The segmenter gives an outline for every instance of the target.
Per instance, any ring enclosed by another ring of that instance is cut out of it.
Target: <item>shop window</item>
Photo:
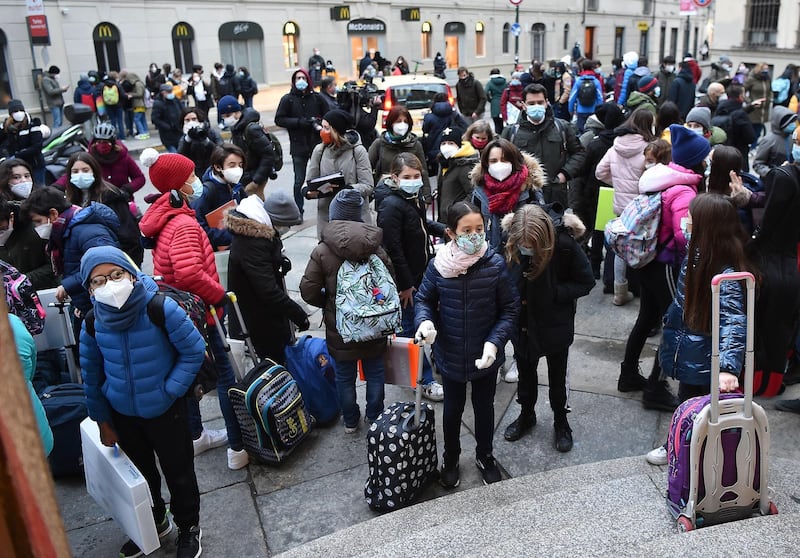
[[[475,24],[476,57],[485,57],[485,27],[484,23],[479,21]]]
[[[235,67],[244,67],[248,69],[252,78],[258,83],[265,82],[263,55],[264,50],[263,41],[263,30],[258,23],[246,21],[230,21],[222,24],[217,32],[220,45],[221,63],[226,64],[231,64]]]
[[[546,60],[545,51],[545,44],[546,26],[542,23],[534,23],[531,28],[531,59],[536,60]]]
[[[625,27],[615,27],[614,50],[614,56],[621,59],[624,51],[624,37]]]
[[[283,44],[284,64],[285,68],[294,68],[299,66],[298,44],[299,32],[299,28],[296,23],[289,21],[283,26]]]
[[[566,23],[563,28],[563,49],[566,50],[570,50],[569,39],[570,24]]]
[[[421,32],[421,55],[423,59],[427,59],[432,58],[432,25],[430,21],[426,21],[422,23]]]
[[[7,45],[7,41],[5,33],[0,29],[0,108],[7,108],[8,102],[13,98],[10,81],[10,70],[7,63],[6,51]]]

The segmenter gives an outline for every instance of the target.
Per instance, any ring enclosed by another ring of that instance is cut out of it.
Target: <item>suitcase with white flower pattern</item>
[[[422,387],[422,348],[417,346],[419,361],[415,403],[399,402],[387,407],[371,426],[367,435],[369,476],[364,487],[365,498],[370,508],[380,511],[391,511],[414,503],[427,483],[438,475],[434,412],[431,406],[421,401]]]

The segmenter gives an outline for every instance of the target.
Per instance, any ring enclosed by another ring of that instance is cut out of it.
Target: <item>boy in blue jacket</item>
[[[194,455],[184,396],[192,385],[204,357],[204,340],[187,315],[172,299],[152,300],[161,296],[151,279],[139,271],[124,253],[116,247],[104,246],[89,249],[81,258],[80,273],[82,283],[91,295],[94,318],[84,321],[80,337],[80,360],[90,417],[98,423],[102,444],[111,447],[118,443],[147,480],[154,504],[153,512],[159,537],[164,538],[173,528],[160,490],[161,480],[156,464],[156,455],[170,492],[170,509],[178,527],[177,556],[183,558],[200,556],[199,493],[193,462]],[[150,306],[163,303],[164,326],[152,322]],[[141,552],[134,542],[128,541],[119,552],[121,557],[140,556]]]

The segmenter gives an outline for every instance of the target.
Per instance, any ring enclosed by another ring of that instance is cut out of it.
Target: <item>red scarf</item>
[[[527,166],[523,165],[519,171],[512,174],[503,181],[499,181],[492,176],[487,171],[484,176],[485,190],[487,194],[489,202],[489,211],[493,214],[506,214],[514,210],[521,194],[521,189],[527,180],[529,173]]]

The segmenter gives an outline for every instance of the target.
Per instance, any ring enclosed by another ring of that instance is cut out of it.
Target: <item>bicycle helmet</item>
[[[112,141],[116,139],[116,129],[114,125],[109,122],[100,122],[95,126],[93,134],[95,140],[107,140]]]

